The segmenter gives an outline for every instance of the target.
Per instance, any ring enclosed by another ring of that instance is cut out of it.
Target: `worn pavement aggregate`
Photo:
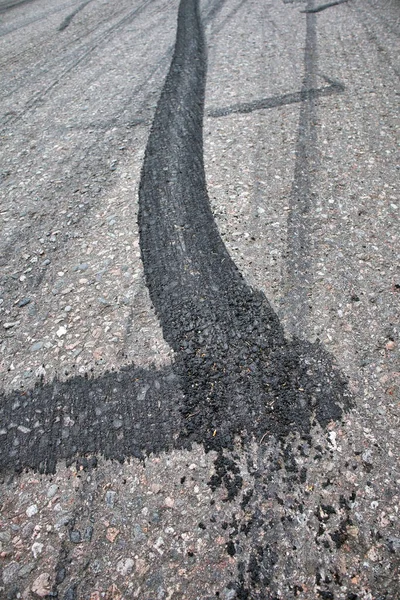
[[[1,109],[0,363],[1,367],[0,432],[1,495],[0,500],[0,598],[85,600],[126,599],[395,600],[400,597],[399,458],[400,393],[399,378],[398,92],[400,11],[397,0],[332,2],[275,0],[152,2],[59,2],[39,1],[0,3]]]

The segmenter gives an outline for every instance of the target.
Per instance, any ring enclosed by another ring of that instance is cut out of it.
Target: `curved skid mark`
[[[281,324],[264,295],[251,289],[244,281],[223,244],[211,212],[207,194],[203,162],[202,127],[206,65],[206,53],[196,0],[182,0],[179,9],[177,39],[174,56],[157,108],[145,155],[139,194],[139,221],[141,249],[147,284],[166,339],[174,349],[177,358],[176,369],[180,376],[185,396],[186,435],[191,439],[214,446],[222,443],[229,445],[234,435],[245,431],[264,430],[284,435],[291,429],[308,429],[311,413],[326,423],[327,414],[338,416],[341,410],[337,406],[344,393],[344,380],[333,368],[331,359],[319,346],[297,341],[287,342]],[[220,435],[210,439],[210,431],[218,431]],[[305,367],[312,364],[307,378]],[[307,389],[304,397],[298,392]]]

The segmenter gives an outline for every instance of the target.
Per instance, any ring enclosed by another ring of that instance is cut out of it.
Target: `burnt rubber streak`
[[[291,432],[307,433],[315,420],[324,426],[333,419],[339,419],[351,403],[345,380],[335,366],[331,356],[319,345],[296,339],[287,340],[280,322],[264,295],[248,286],[227,252],[214,221],[208,200],[203,160],[202,127],[206,73],[206,51],[197,0],[182,0],[179,9],[177,37],[173,59],[157,108],[145,155],[139,195],[140,242],[147,284],[167,341],[175,351],[175,365],[158,371],[140,369],[133,366],[93,379],[74,377],[65,382],[56,381],[27,391],[15,391],[0,398],[0,467],[2,471],[29,468],[52,473],[58,460],[98,454],[117,460],[190,446],[194,442],[202,443],[208,449],[232,448],[235,436],[253,437],[260,442],[270,435],[282,438]]]
[[[312,413],[322,425],[340,416],[345,392],[344,380],[336,371],[329,356],[319,345],[297,340],[286,341],[281,324],[264,295],[248,286],[227,252],[214,221],[207,194],[203,158],[202,126],[206,75],[206,49],[196,0],[182,0],[179,10],[177,39],[174,56],[156,112],[146,151],[139,194],[140,203],[139,218],[141,249],[147,284],[166,339],[176,353],[175,369],[180,378],[185,399],[182,413],[186,427],[180,437],[204,443],[206,447],[231,446],[234,435],[247,431],[259,435],[269,431],[281,436],[292,430],[308,430]]]

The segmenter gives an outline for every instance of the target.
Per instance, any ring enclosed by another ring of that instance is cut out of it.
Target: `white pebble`
[[[35,559],[42,553],[44,546],[44,544],[39,542],[35,542],[32,546],[32,548],[31,549]]]
[[[34,504],[30,506],[26,509],[26,515],[29,517],[31,517],[38,513],[38,508],[36,504]]]

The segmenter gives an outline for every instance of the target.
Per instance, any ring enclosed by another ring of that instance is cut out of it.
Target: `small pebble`
[[[115,500],[116,496],[116,492],[111,490],[108,490],[106,493],[106,497],[105,497],[107,505],[111,507],[114,507]]]
[[[31,299],[29,298],[22,298],[18,303],[18,307],[21,308],[27,305],[31,302]]]
[[[98,302],[106,306],[109,306],[110,304],[105,298],[101,297],[99,297],[98,300]]]
[[[16,580],[18,576],[18,573],[20,566],[17,562],[12,562],[3,568],[3,569],[2,577],[4,584],[9,584]]]
[[[30,348],[31,351],[37,351],[42,349],[44,345],[45,344],[41,341],[37,341],[39,342],[35,342]]]
[[[63,600],[77,600],[76,587],[76,585],[71,585],[66,591],[63,597]]]
[[[51,579],[49,573],[42,573],[33,583],[31,587],[31,591],[35,594],[41,598],[43,598],[48,595],[51,591]]]
[[[39,542],[35,542],[32,546],[31,550],[35,559],[42,553],[44,546],[44,544]]]
[[[123,559],[118,562],[117,565],[117,570],[122,576],[126,576],[132,569],[134,565],[134,561],[130,558],[128,558],[124,560]]]
[[[62,567],[58,569],[56,573],[55,582],[56,585],[60,585],[64,580],[66,576],[66,569],[63,567]]]
[[[33,504],[28,507],[25,512],[26,512],[26,515],[30,518],[36,514],[38,513],[38,508],[36,504]]]
[[[81,534],[79,530],[72,530],[69,535],[70,539],[71,542],[77,544],[81,542],[82,541]]]
[[[0,531],[0,541],[2,542],[6,542],[6,543],[10,541],[11,539],[11,535],[9,531]]]
[[[112,543],[113,543],[120,532],[119,530],[114,527],[109,527],[107,530],[106,535],[107,539]]]
[[[89,542],[92,540],[93,532],[93,526],[89,525],[91,526],[86,527],[84,533],[84,540]]]
[[[24,539],[30,538],[33,533],[34,529],[34,524],[31,522],[27,522],[22,529],[21,533],[21,537]]]
[[[35,567],[35,563],[31,562],[21,567],[18,572],[19,577],[24,577],[26,576],[33,571]]]
[[[47,497],[50,498],[51,498],[57,493],[58,487],[56,484],[53,484],[48,488],[47,493]]]
[[[26,434],[31,432],[31,429],[24,426],[23,425],[19,425],[17,429],[19,429],[17,430],[23,433]]]
[[[19,325],[20,321],[16,321],[12,322],[5,322],[3,325],[4,329],[8,330],[18,325]]]
[[[90,266],[86,263],[82,263],[78,265],[77,264],[76,270],[82,271],[86,271],[89,267]]]

